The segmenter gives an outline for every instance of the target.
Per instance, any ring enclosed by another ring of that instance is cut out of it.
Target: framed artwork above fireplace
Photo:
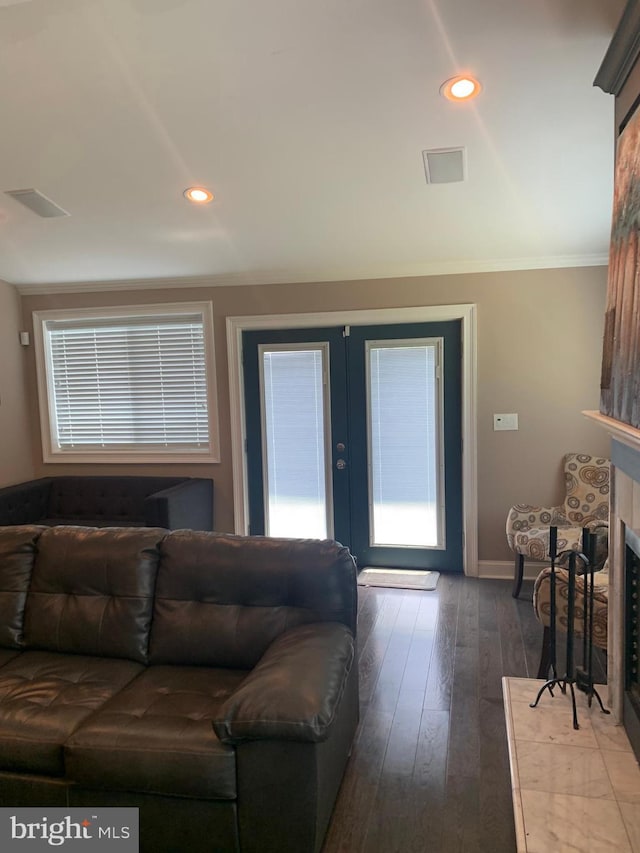
[[[615,176],[611,241],[610,250],[601,380],[600,410],[602,414],[640,429],[640,153],[640,110],[636,109],[618,139]]]

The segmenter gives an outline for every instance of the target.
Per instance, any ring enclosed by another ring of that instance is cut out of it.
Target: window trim
[[[129,463],[208,463],[220,461],[220,450],[214,336],[213,311],[212,302],[182,302],[143,305],[33,311],[33,322],[41,438],[44,463],[89,463],[106,464]],[[149,450],[131,449],[100,450],[64,449],[56,447],[52,414],[51,371],[47,356],[48,349],[46,324],[50,321],[124,319],[138,317],[168,316],[175,317],[182,315],[202,314],[203,323],[208,412],[209,416],[209,448],[204,450],[163,451],[158,449]]]

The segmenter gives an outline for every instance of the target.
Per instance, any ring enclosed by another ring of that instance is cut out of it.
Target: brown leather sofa
[[[210,851],[214,853],[315,853],[320,850],[358,719],[357,667],[353,656],[356,621],[355,565],[347,549],[330,541],[282,540],[156,528],[99,528],[22,526],[0,527],[0,806],[76,807],[127,806],[139,807],[142,851]]]
[[[76,525],[104,527],[111,526],[144,526],[177,529],[213,530],[213,481],[205,478],[115,476],[93,476],[87,475],[43,478],[0,488],[0,526],[17,524]]]

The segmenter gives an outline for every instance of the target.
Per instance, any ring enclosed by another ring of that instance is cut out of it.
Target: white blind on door
[[[326,405],[326,387],[323,381],[326,351],[322,346],[309,345],[307,349],[262,349],[262,395],[265,433],[264,440],[266,491],[266,531],[269,536],[324,538],[328,535],[327,476],[325,465],[327,436],[325,427]]]
[[[404,342],[369,342],[369,452],[372,501],[371,542],[376,545],[416,547],[435,547],[439,545],[439,506],[438,483],[440,447],[437,425],[439,420],[439,401],[437,377],[437,349],[435,345],[408,340]]]
[[[54,439],[58,448],[113,449],[141,448],[162,450],[209,449],[209,430],[203,316],[197,315],[134,317],[103,320],[48,321],[45,325]]]

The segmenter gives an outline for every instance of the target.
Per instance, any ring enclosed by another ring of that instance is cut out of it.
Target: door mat
[[[418,571],[384,568],[365,568],[358,573],[357,583],[361,586],[370,586],[425,590],[435,590],[439,576],[439,571]]]

